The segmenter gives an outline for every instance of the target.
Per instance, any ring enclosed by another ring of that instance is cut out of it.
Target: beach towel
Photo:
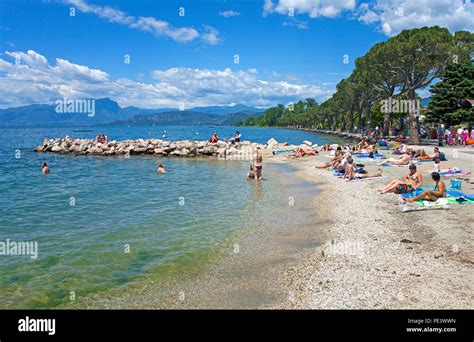
[[[442,166],[444,165],[440,166],[440,170],[446,170],[453,169],[457,169],[457,167],[449,166]],[[417,169],[420,171],[428,171],[432,172],[433,168],[431,167],[422,167]]]
[[[442,168],[438,173],[441,175],[448,174],[452,174],[461,173],[463,170],[460,169],[455,167],[456,168],[445,169],[447,168]],[[433,170],[435,169],[431,168],[427,170],[426,171],[423,167],[422,169],[423,169],[422,171],[426,173],[431,173],[435,171]]]
[[[462,196],[470,200],[474,200],[474,194],[466,194],[460,191],[456,190],[447,190],[446,192],[446,196],[449,197],[457,198]],[[415,197],[421,194],[423,191],[428,190],[433,190],[433,188],[422,187],[417,189],[410,193],[406,193],[402,194],[402,197],[406,198],[410,198]]]
[[[282,154],[288,154],[297,152],[294,150],[276,150],[278,151],[273,151],[272,153],[273,155]]]
[[[400,211],[403,212],[409,212],[425,210],[433,210],[448,209],[451,207],[450,206],[446,204],[445,205],[437,204],[439,205],[427,206],[422,206],[417,203],[416,204],[410,203],[405,203],[400,205]]]
[[[451,177],[466,176],[471,174],[471,172],[467,171],[461,170],[461,172],[455,173],[448,173],[442,174],[439,176],[446,177]]]
[[[356,157],[363,158],[369,158],[370,156],[370,154],[366,153],[353,153]],[[384,157],[386,155],[382,154],[373,154],[373,157],[378,158]]]
[[[355,178],[350,181],[359,181],[372,180],[377,179],[388,178],[384,175],[376,177],[357,178]]]

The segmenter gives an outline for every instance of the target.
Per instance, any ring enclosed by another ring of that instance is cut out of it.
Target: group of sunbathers
[[[434,190],[425,190],[418,195],[410,198],[404,198],[405,201],[412,202],[422,200],[436,201],[437,199],[446,197],[446,184],[441,180],[440,173],[440,159],[444,158],[444,154],[440,152],[438,147],[434,147],[433,154],[428,154],[422,149],[415,150],[407,148],[405,144],[401,143],[394,147],[393,154],[401,154],[398,158],[392,157],[383,161],[380,165],[386,163],[394,165],[409,165],[409,173],[401,179],[393,180],[384,187],[378,190],[382,194],[392,192],[397,194],[412,193],[423,186],[423,177],[413,162],[417,162],[421,160],[434,160],[434,172],[430,173],[435,185]],[[353,155],[366,151],[361,153],[377,153],[375,146],[370,144],[366,140],[362,139],[357,145],[344,147],[331,145],[324,145],[322,151],[331,151],[335,149],[334,155],[329,161],[315,167],[331,170],[335,170],[336,174],[349,181],[355,179],[362,179],[382,176],[383,172],[381,168],[376,173],[369,173],[363,169],[363,164],[354,163]]]
[[[417,169],[416,165],[412,164],[409,167],[409,173],[400,180],[393,180],[388,185],[383,188],[378,190],[382,195],[388,192],[393,192],[397,194],[411,193],[423,186],[423,178],[421,174]],[[432,172],[431,176],[435,184],[434,190],[426,190],[416,196],[409,198],[403,198],[404,201],[408,202],[412,202],[420,200],[436,201],[440,198],[446,198],[446,185],[441,179],[439,172]]]
[[[383,170],[379,169],[376,173],[369,173],[363,169],[362,165],[354,163],[350,146],[346,146],[344,149],[340,146],[338,146],[333,157],[326,163],[316,166],[316,168],[321,168],[329,170],[335,169],[338,174],[349,181],[356,179],[360,179],[378,177],[382,176]]]

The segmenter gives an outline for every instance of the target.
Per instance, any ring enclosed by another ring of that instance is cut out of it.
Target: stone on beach
[[[222,141],[215,143],[211,143],[207,141],[194,141],[190,140],[174,141],[167,141],[160,139],[144,139],[117,141],[113,140],[106,144],[97,143],[92,139],[75,139],[68,137],[48,140],[46,146],[39,146],[34,149],[35,152],[44,152],[75,155],[99,155],[103,156],[122,155],[126,155],[130,154],[135,155],[170,156],[184,157],[215,156],[226,159],[251,159],[257,150],[267,150],[287,145],[287,143],[281,144],[274,139],[270,139],[267,145],[244,140],[240,143],[234,143]]]

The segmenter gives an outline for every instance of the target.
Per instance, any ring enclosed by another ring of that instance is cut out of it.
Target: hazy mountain
[[[168,111],[170,112],[157,113],[150,115],[137,115],[127,120],[114,122],[111,124],[122,125],[144,125],[148,124],[167,125],[228,125],[233,124],[236,122],[256,115],[257,113],[245,111],[223,115],[217,114],[212,114],[195,111]]]
[[[244,118],[246,113],[250,113],[254,114],[263,111],[254,107],[249,107],[241,105],[229,106],[218,106],[191,108],[185,111],[179,111],[174,108],[144,109],[132,106],[124,107],[120,107],[117,102],[108,98],[96,99],[94,108],[93,108],[91,103],[81,113],[75,112],[71,113],[63,112],[57,112],[57,104],[49,105],[38,104],[4,109],[0,109],[0,125],[85,125],[104,124],[119,121],[125,121],[136,116],[156,115],[162,113],[167,113],[164,117],[154,119],[169,124],[180,124],[188,121],[193,122],[207,122],[214,120],[220,123],[231,119],[231,117],[218,119],[219,116],[224,116],[231,114],[238,118]],[[94,114],[88,109],[94,109]],[[134,122],[141,119],[137,118]],[[243,113],[237,115],[238,112]]]
[[[213,114],[224,115],[233,113],[244,112],[248,112],[259,113],[264,111],[265,110],[254,107],[251,107],[243,105],[237,104],[238,105],[230,106],[217,106],[201,107],[197,107],[189,109],[190,111],[207,113],[209,114]]]

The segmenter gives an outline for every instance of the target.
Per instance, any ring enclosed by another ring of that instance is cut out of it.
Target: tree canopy
[[[401,116],[405,116],[409,124],[410,136],[413,143],[419,143],[418,127],[420,112],[416,104],[418,99],[416,91],[427,87],[437,80],[441,80],[432,87],[433,100],[426,118],[428,122],[442,122],[454,124],[473,120],[469,99],[473,98],[472,58],[474,51],[474,34],[463,30],[452,34],[446,29],[435,26],[402,31],[401,33],[383,42],[376,44],[363,56],[355,60],[355,67],[350,76],[338,83],[335,93],[328,99],[319,105],[314,99],[307,99],[285,106],[281,104],[266,110],[261,117],[248,119],[240,124],[248,125],[320,128],[347,131],[351,131],[363,129],[367,132],[376,127],[383,127],[387,136],[392,122]],[[381,111],[381,102],[391,99],[403,99],[414,105],[407,106],[408,112]]]

